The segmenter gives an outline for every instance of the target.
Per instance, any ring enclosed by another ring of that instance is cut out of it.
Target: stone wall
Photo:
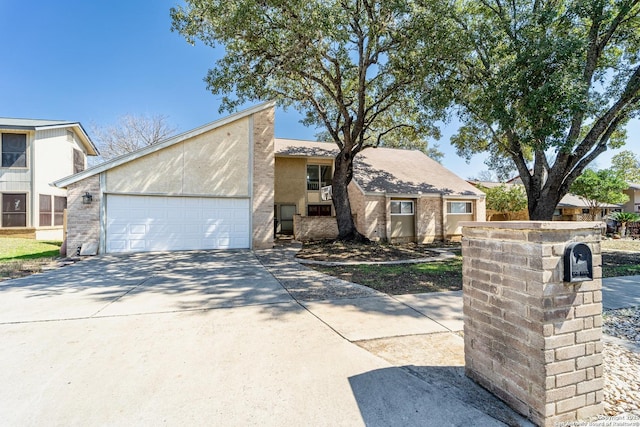
[[[603,387],[602,344],[602,310],[600,232],[599,224],[590,222],[532,222],[469,223],[463,224],[463,272],[465,355],[467,375],[539,425],[550,426],[560,422],[572,421],[602,414]],[[563,257],[566,246],[572,242],[585,242],[592,250],[594,280],[574,283],[563,283]]]
[[[274,119],[275,109],[271,108],[253,115],[253,166],[252,193],[253,197],[252,216],[252,249],[265,249],[273,247],[274,201],[274,173],[275,169],[274,150]]]
[[[67,227],[67,256],[75,256],[78,248],[84,243],[93,242],[99,242],[100,238],[100,207],[102,202],[100,188],[100,175],[98,174],[69,185],[67,191],[67,214],[68,218]],[[82,197],[86,192],[90,193],[93,198],[91,204],[83,204]]]

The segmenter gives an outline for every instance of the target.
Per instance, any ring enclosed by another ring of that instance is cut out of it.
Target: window
[[[84,156],[82,152],[80,150],[74,149],[73,152],[73,174],[78,173],[83,171],[84,169]]]
[[[321,187],[323,187],[331,185],[332,179],[332,173],[330,165],[307,165],[307,191],[319,191]]]
[[[583,208],[582,210],[582,214],[589,214],[590,212],[591,211],[587,208]]]
[[[472,214],[472,202],[447,202],[447,213],[452,214]]]
[[[26,193],[20,194],[2,194],[2,227],[26,227]]]
[[[39,225],[42,227],[51,226],[52,222],[52,214],[51,195],[39,195]]]
[[[64,211],[67,207],[67,197],[54,196],[54,221],[53,226],[59,226],[63,225],[64,217]]]
[[[312,216],[331,216],[331,205],[308,205],[308,211],[307,215],[311,217]]]
[[[414,206],[413,201],[395,201],[391,200],[391,207],[390,205],[392,215],[414,215]]]
[[[2,135],[2,167],[27,167],[26,156],[26,134],[16,134],[6,133]]]

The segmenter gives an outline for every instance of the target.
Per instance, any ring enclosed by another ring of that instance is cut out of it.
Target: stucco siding
[[[196,195],[249,197],[249,166],[250,160],[249,145],[250,133],[249,117],[237,121],[210,131],[107,171],[106,182],[106,191],[114,193],[184,195]]]
[[[288,205],[296,205],[296,209],[297,213],[306,215],[305,203],[306,191],[306,160],[297,158],[275,158],[275,180],[274,184],[275,190],[275,203],[279,205],[283,204]]]

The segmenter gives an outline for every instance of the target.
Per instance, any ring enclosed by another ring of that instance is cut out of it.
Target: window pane
[[[46,226],[51,226],[52,222],[52,216],[51,195],[39,195],[39,224],[41,227]]]
[[[308,216],[331,216],[331,205],[308,205],[307,212],[308,212]]]
[[[2,194],[2,227],[26,227],[26,194]]]
[[[315,191],[319,190],[319,165],[307,165],[307,190]]]
[[[321,174],[321,181],[320,186],[323,187],[328,186],[332,184],[332,175],[331,166],[320,166]]]
[[[81,151],[79,150],[74,149],[73,151],[74,161],[74,168],[73,173],[77,173],[83,171],[84,169],[84,157]]]
[[[26,167],[26,134],[2,134],[2,167]]]
[[[54,226],[58,226],[63,225],[64,219],[64,210],[67,206],[67,197],[54,196]]]
[[[413,204],[411,201],[407,201],[405,202],[401,202],[401,213],[406,214],[413,214]]]
[[[394,214],[400,214],[401,212],[401,206],[400,202],[395,201],[391,201],[391,213]]]
[[[471,202],[449,202],[448,205],[448,212],[450,213],[457,214],[461,214],[472,213],[472,211]]]

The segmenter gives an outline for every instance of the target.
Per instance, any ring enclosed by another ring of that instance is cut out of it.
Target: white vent
[[[321,200],[323,201],[327,201],[332,200],[332,186],[324,186],[326,187],[321,187],[320,192]]]

